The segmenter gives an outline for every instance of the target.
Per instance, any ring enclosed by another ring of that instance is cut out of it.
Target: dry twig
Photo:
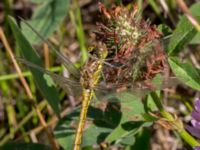
[[[177,3],[181,9],[185,14],[188,19],[197,30],[198,31],[200,32],[200,25],[195,17],[194,17],[189,9],[183,0],[176,0]]]

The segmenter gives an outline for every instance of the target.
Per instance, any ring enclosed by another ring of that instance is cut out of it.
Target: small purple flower
[[[197,147],[193,147],[193,150],[200,150],[200,146],[195,146]]]
[[[200,98],[197,98],[195,101],[194,108],[191,114],[191,115],[193,119],[191,121],[191,126],[187,125],[186,124],[186,129],[194,136],[200,139]],[[194,150],[200,150],[200,147],[194,147]]]

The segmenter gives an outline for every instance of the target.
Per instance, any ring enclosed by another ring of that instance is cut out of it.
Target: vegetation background
[[[63,90],[52,87],[47,89],[45,80],[41,79],[41,73],[36,72],[32,74],[26,67],[14,59],[17,57],[22,57],[22,52],[25,58],[45,67],[59,74],[63,73],[63,67],[56,59],[56,54],[50,52],[48,45],[24,24],[22,18],[28,21],[44,38],[49,40],[60,52],[69,57],[72,62],[80,69],[87,57],[87,49],[91,44],[91,34],[96,28],[96,22],[102,21],[99,13],[97,0],[32,0],[2,0],[0,3],[0,146],[0,150],[31,150],[42,149],[46,150],[55,149],[72,149],[73,140],[75,126],[72,120],[78,121],[80,98],[76,99],[65,94]],[[162,102],[166,111],[180,119],[183,124],[188,124],[191,119],[190,115],[193,109],[193,104],[195,99],[200,98],[200,25],[200,2],[197,0],[156,0],[158,1],[150,0],[104,0],[100,1],[107,7],[114,5],[123,5],[128,7],[129,4],[137,3],[141,14],[146,20],[150,20],[151,24],[156,24],[165,36],[169,35],[170,42],[166,50],[169,57],[170,66],[174,74],[185,81],[185,85],[178,85],[162,93]],[[148,116],[142,122],[120,122],[119,119],[127,116],[127,112],[120,113],[108,105],[105,112],[99,108],[91,107],[88,115],[90,125],[85,132],[82,146],[84,150],[99,149],[116,149],[137,150],[141,149],[164,150],[192,149],[193,146],[199,145],[198,140],[189,136],[181,135],[179,131],[170,125],[165,119],[169,119],[161,113],[162,119]],[[140,100],[133,100],[129,105],[137,106],[132,113],[135,115],[146,113],[145,106]],[[148,107],[153,111],[159,112],[154,101],[149,98]],[[36,55],[34,49],[30,47],[29,43],[34,46],[41,58]],[[112,122],[110,126],[103,121]],[[134,97],[130,97],[127,99],[139,99]],[[20,29],[15,23],[15,21],[20,25]],[[36,80],[36,84],[34,83],[33,75]],[[98,118],[104,118],[101,120],[95,120]]]

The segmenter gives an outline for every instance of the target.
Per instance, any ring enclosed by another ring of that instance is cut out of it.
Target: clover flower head
[[[115,67],[111,67],[104,69],[104,75],[107,82],[112,82],[123,83],[133,81],[141,81],[148,80],[152,79],[155,75],[159,73],[163,73],[167,65],[166,60],[165,54],[161,45],[160,40],[162,34],[157,30],[155,25],[150,25],[150,22],[142,18],[138,12],[137,4],[133,4],[133,9],[128,9],[122,6],[114,6],[108,10],[103,4],[99,3],[99,7],[100,13],[102,17],[102,22],[97,23],[97,29],[95,32],[97,42],[100,41],[106,45],[108,52],[108,59],[107,63]]]

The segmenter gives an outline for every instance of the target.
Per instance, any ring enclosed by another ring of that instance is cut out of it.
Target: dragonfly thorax
[[[92,54],[90,58],[88,60],[84,66],[84,67],[81,73],[81,77],[80,82],[83,88],[88,89],[94,89],[97,84],[98,84],[100,76],[102,71],[103,65],[103,60],[106,58],[107,54],[107,50],[104,44],[100,43],[99,42],[92,52]]]

